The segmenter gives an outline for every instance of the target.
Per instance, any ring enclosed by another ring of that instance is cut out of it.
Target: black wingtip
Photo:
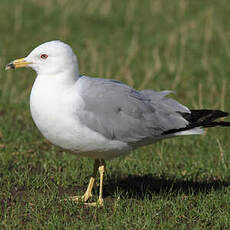
[[[191,110],[191,113],[180,113],[182,117],[188,121],[189,123],[186,127],[177,129],[173,129],[165,131],[161,134],[166,135],[167,135],[179,132],[193,129],[197,127],[206,128],[215,127],[217,126],[228,127],[230,126],[230,122],[220,121],[215,121],[216,119],[229,116],[229,114],[230,113],[219,110]]]

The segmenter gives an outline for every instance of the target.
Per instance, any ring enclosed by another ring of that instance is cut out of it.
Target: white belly
[[[109,140],[100,134],[81,124],[77,116],[77,112],[82,110],[84,106],[84,103],[81,98],[77,93],[77,86],[71,89],[66,89],[60,88],[60,84],[56,87],[53,82],[50,83],[41,79],[37,78],[33,86],[30,98],[30,108],[33,119],[36,125],[43,135],[52,143],[65,149],[71,150],[80,155],[95,158],[100,158],[107,159],[122,155],[132,149],[125,142]]]

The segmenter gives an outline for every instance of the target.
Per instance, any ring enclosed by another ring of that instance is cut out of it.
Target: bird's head
[[[27,57],[18,59],[15,60],[6,65],[6,70],[11,69],[13,69],[23,67],[30,67],[36,71],[38,75],[54,75],[63,72],[67,70],[76,71],[78,72],[78,69],[74,70],[75,69],[71,70],[71,68],[78,68],[77,64],[77,60],[76,56],[72,50],[70,46],[63,42],[59,41],[51,41],[44,43],[32,50]]]

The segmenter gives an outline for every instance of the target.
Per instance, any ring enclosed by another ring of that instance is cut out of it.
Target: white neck
[[[73,73],[69,74],[67,71],[59,73],[59,74],[54,76],[48,75],[38,75],[33,85],[30,97],[30,107],[33,119],[39,129],[43,133],[44,137],[50,125],[55,127],[58,121],[56,123],[56,118],[59,118],[59,116],[62,116],[62,113],[68,111],[68,108],[64,108],[72,103],[65,101],[73,98],[67,96],[70,92],[74,91],[73,88],[78,79],[78,75],[74,75]],[[45,126],[42,124],[46,124],[50,120],[49,125]]]
[[[35,81],[33,88],[37,86],[39,81],[39,84],[42,84],[46,86],[45,88],[49,87],[51,91],[53,87],[57,89],[56,87],[66,88],[73,86],[75,82],[79,79],[79,75],[77,71],[74,71],[70,69],[68,69],[54,76],[52,75],[38,75]],[[41,87],[40,85],[39,87]]]

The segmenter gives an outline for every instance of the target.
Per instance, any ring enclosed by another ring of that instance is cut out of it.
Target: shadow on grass
[[[201,193],[208,193],[214,190],[220,190],[230,185],[230,183],[218,180],[199,182],[184,180],[173,180],[161,178],[153,177],[152,175],[148,174],[149,175],[139,176],[132,175],[121,179],[112,177],[107,179],[104,188],[104,197],[112,196],[118,191],[125,195],[125,197],[131,198],[142,199],[147,196],[150,197],[155,194],[164,195],[168,195],[170,192],[170,195],[184,194],[189,195]]]

